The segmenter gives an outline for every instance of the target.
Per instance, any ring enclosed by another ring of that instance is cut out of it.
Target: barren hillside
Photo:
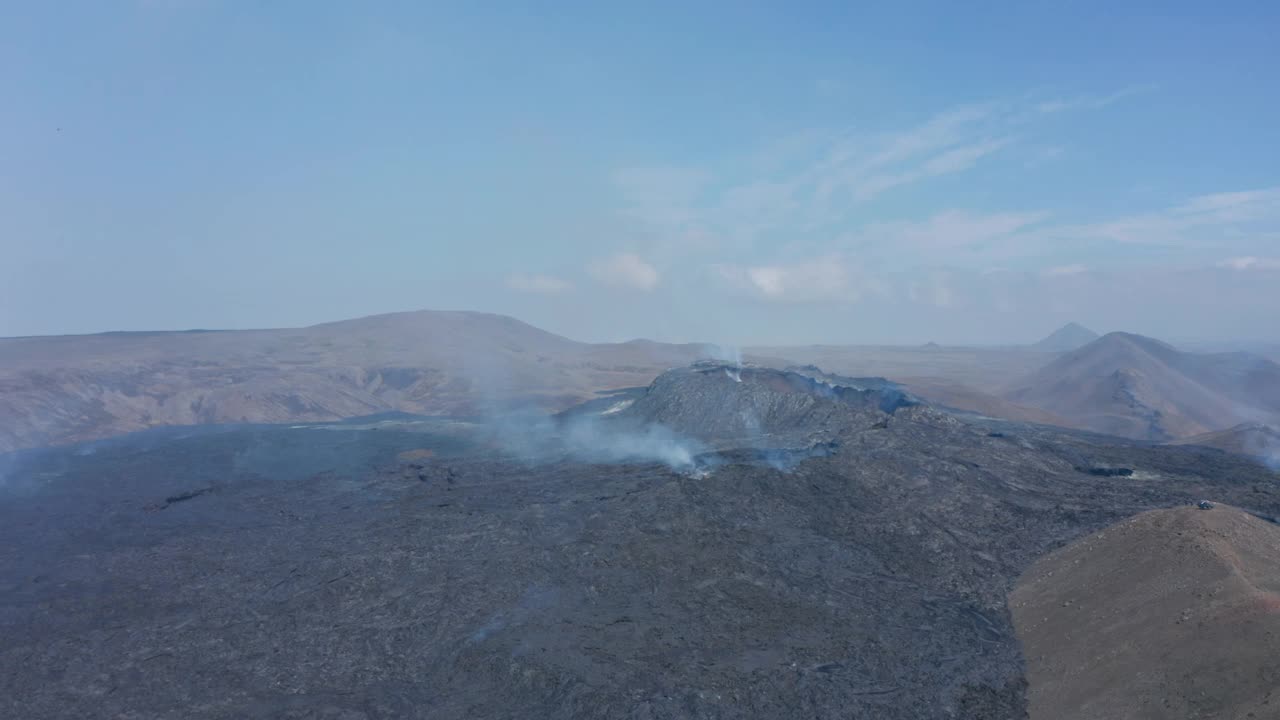
[[[662,344],[644,341],[596,345],[572,341],[507,317],[480,313],[423,311],[382,315],[297,329],[135,333],[0,339],[0,451],[103,437],[157,426],[213,423],[322,421],[394,411],[439,415],[477,413],[498,407],[528,405],[557,410],[589,398],[599,390],[646,384],[667,367],[686,364],[709,353],[706,346]]]
[[[1244,353],[1188,354],[1154,339],[1126,333],[1112,333],[1082,348],[1063,355],[1015,384],[1005,397],[1012,402],[1036,407],[1060,416],[1078,427],[1140,439],[1168,440],[1226,428],[1241,422],[1275,417],[1280,411],[1280,366],[1260,356]]]
[[[1208,510],[1186,507],[1147,512],[1087,537],[1038,561],[1022,576],[1008,603],[1028,665],[1029,705],[1031,720],[1080,720],[1194,718],[1269,718],[1280,714],[1280,668],[1273,662],[1280,649],[1280,526],[1231,507],[1220,505]]]
[[[1245,423],[1226,430],[1202,434],[1176,441],[1175,444],[1196,445],[1215,448],[1228,452],[1262,458],[1266,462],[1280,467],[1280,430],[1274,426],[1257,423]]]

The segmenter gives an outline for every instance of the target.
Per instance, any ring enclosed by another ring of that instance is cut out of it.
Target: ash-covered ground
[[[482,424],[435,420],[170,432],[6,458],[0,516],[0,716],[19,718],[1021,718],[1026,708],[1024,665],[1010,623],[1005,597],[1020,573],[1045,552],[1139,511],[1212,498],[1269,516],[1280,514],[1275,473],[1242,458],[1196,447],[1159,447],[1082,433],[951,415],[919,403],[885,380],[829,377],[812,368],[786,371],[704,364],[664,374],[647,390],[615,394],[555,419],[527,417]]]

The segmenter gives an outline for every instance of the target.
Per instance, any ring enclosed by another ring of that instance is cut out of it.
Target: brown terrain
[[[707,356],[707,346],[661,344],[642,340],[615,344],[591,344],[572,341],[507,317],[480,313],[423,311],[376,316],[297,329],[134,333],[0,339],[0,451],[100,438],[158,426],[242,422],[265,423],[324,421],[395,411],[435,415],[474,414],[513,404],[559,410],[592,397],[597,391],[648,384],[661,371]]]
[[[242,422],[271,423],[327,421],[394,411],[431,415],[476,414],[518,404],[557,411],[608,390],[645,385],[664,370],[715,354],[711,346],[637,341],[608,344],[579,343],[507,317],[482,313],[422,311],[375,316],[296,329],[125,333],[0,339],[0,451],[96,439],[160,426]],[[747,359],[773,366],[813,362],[832,372],[904,378],[911,391],[945,406],[989,416],[1046,423],[1070,424],[1055,413],[1004,399],[997,394],[1006,378],[1028,374],[1054,356],[1035,349],[844,346],[755,348]],[[1066,327],[1040,344],[1069,341],[1080,334]]]
[[[396,411],[428,415],[474,415],[519,406],[558,411],[613,389],[646,385],[664,370],[717,354],[712,345],[645,342],[595,344],[573,341],[507,317],[480,313],[424,311],[375,316],[296,329],[127,333],[0,339],[0,451],[96,439],[160,426],[223,423],[320,422]],[[1222,430],[1240,422],[1280,418],[1280,366],[1259,356],[1244,353],[1188,354],[1142,336],[1115,333],[1089,343],[1091,331],[1072,323],[1030,347],[818,346],[749,348],[748,360],[766,365],[813,364],[842,376],[886,376],[939,406],[997,418],[1074,427],[1140,439],[1166,441]],[[1055,350],[1088,343],[1067,353]]]
[[[1280,526],[1235,508],[1219,505],[1206,511],[1192,506],[1146,512],[1078,541],[1039,560],[1020,579],[1008,603],[1027,663],[1031,720],[1106,720],[1112,718],[1280,718],[1280,585]]]
[[[1063,354],[1017,383],[1003,395],[1007,401],[1052,412],[1076,427],[1143,440],[1165,441],[1224,429],[1240,423],[1280,417],[1280,365],[1251,353],[1187,353],[1152,338],[1125,333],[1112,333],[1082,348]]]

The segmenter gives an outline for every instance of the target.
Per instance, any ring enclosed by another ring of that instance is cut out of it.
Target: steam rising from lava
[[[1264,425],[1252,437],[1244,450],[1259,457],[1266,466],[1273,470],[1280,471],[1280,430]]]
[[[535,461],[569,458],[586,462],[658,462],[678,471],[690,471],[698,464],[697,457],[708,449],[696,441],[679,435],[663,425],[655,424],[638,425],[607,422],[597,415],[587,414],[556,418],[534,411],[524,411],[501,416],[491,424],[492,440],[504,450],[518,457]]]
[[[710,358],[739,368],[743,365],[742,354],[740,348],[733,346],[709,345],[708,352]]]

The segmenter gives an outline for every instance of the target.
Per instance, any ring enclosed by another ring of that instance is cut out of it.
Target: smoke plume
[[[502,415],[489,423],[490,441],[516,457],[534,462],[557,460],[567,458],[587,462],[603,463],[624,462],[657,462],[679,471],[690,471],[698,464],[697,457],[707,449],[696,441],[679,435],[663,425],[614,422],[592,413],[553,417],[534,410],[527,410]]]

